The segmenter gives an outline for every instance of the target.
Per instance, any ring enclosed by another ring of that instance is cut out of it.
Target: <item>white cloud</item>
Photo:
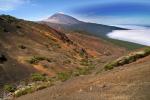
[[[112,32],[106,35],[110,38],[116,39],[120,40],[127,41],[140,44],[148,46],[150,46],[150,36],[149,32],[150,34],[150,29],[146,28],[145,29],[143,29],[145,28],[141,29],[127,30],[117,30]]]
[[[26,3],[29,3],[31,1],[29,0],[0,0],[0,11],[6,11],[13,10],[18,7]]]

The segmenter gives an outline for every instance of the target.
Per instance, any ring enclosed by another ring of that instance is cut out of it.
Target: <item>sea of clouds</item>
[[[116,30],[112,32],[107,34],[107,35],[109,38],[121,40],[131,42],[140,44],[148,46],[150,46],[150,28],[146,27],[129,25],[118,25],[116,26],[129,29],[131,30]]]

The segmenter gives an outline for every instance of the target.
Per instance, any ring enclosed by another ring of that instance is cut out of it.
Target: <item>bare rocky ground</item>
[[[82,76],[74,78],[62,83],[58,83],[57,85],[41,90],[31,94],[26,95],[16,99],[14,100],[150,100],[150,77],[149,79],[150,71],[150,56],[148,56],[133,63],[122,66],[109,71],[99,72],[99,74],[94,74]]]

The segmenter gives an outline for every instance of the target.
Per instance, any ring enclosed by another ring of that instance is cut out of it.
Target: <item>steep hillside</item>
[[[15,100],[149,100],[150,98],[150,93],[149,95],[150,87],[150,78],[148,77],[150,74],[150,64],[149,59],[150,61],[150,56],[147,55],[146,57],[143,57],[133,62],[117,67],[114,69],[107,71],[102,71],[97,74],[87,75],[78,77],[59,84],[55,86],[39,91],[32,94],[26,95],[21,97]],[[136,52],[137,55],[140,52]]]
[[[125,51],[125,50],[122,46],[122,48],[115,45],[107,41],[105,41],[105,40],[94,36],[86,35],[82,34],[78,32],[72,32],[72,34],[66,34],[69,38],[75,42],[77,42],[79,44],[83,45],[85,49],[86,47],[87,51],[88,52],[90,53],[91,51],[92,54],[99,53],[101,56],[104,55],[109,57],[114,56],[118,57],[122,55]]]
[[[57,75],[58,73],[71,71],[78,68],[83,68],[89,66],[89,62],[93,66],[94,66],[99,63],[98,62],[100,58],[101,59],[105,61],[110,58],[115,58],[123,54],[125,51],[124,49],[116,46],[114,50],[114,45],[97,38],[78,34],[79,35],[74,34],[70,35],[70,36],[56,30],[46,25],[28,21],[23,20],[15,18],[11,16],[5,15],[1,15],[0,18],[0,74],[0,90],[2,89],[3,85],[10,84],[15,84],[16,87],[20,82],[28,80],[34,73],[40,73],[49,77],[53,77]],[[96,46],[97,44],[101,44],[97,47]],[[95,44],[96,45],[92,45],[92,42]]]
[[[82,59],[86,59],[91,56],[91,55],[87,53],[85,49],[83,49],[80,45],[76,44],[72,41],[64,34],[53,29],[45,25],[41,25],[36,23],[20,20],[10,16],[9,16],[4,15],[0,16],[0,60],[2,60],[0,65],[1,71],[0,75],[1,85],[8,82],[15,82],[23,79],[30,75],[31,73],[35,72],[39,72],[44,73],[51,76],[55,75],[57,72],[71,69],[79,66]]]

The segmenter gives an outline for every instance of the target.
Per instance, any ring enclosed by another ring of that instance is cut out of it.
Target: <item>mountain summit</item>
[[[64,24],[77,24],[81,22],[75,18],[72,17],[68,15],[66,15],[62,13],[57,13],[53,15],[52,16],[45,20],[44,21],[53,23]]]

